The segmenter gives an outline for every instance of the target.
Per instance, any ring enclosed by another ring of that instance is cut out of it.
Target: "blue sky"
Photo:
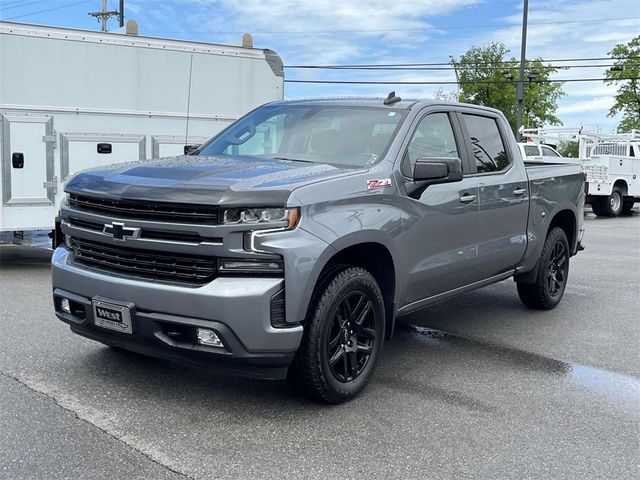
[[[284,0],[126,0],[126,18],[137,20],[144,35],[222,43],[238,44],[243,31],[253,33],[255,46],[276,50],[287,64],[418,63],[447,62],[450,55],[458,57],[472,46],[498,41],[507,45],[513,55],[519,57],[522,1],[486,0],[314,0],[306,1]],[[584,1],[566,0],[546,1],[530,0],[529,5],[529,27],[527,56],[554,59],[604,57],[615,44],[628,41],[640,32],[640,3],[636,0]],[[99,30],[99,23],[87,13],[101,8],[101,0],[0,0],[0,18],[14,21],[95,30]],[[616,87],[608,87],[601,82],[577,82],[564,84],[566,96],[561,100],[557,114],[566,127],[581,125],[612,130],[619,121],[605,116],[613,102]],[[439,87],[446,92],[455,92],[455,85],[421,85],[371,86],[287,84],[284,91],[287,98],[335,95],[383,95],[393,88],[403,97],[431,97]],[[455,81],[454,71],[382,72],[287,70],[287,78],[360,80]],[[554,78],[602,78],[604,67],[568,69],[558,72]],[[118,0],[109,0],[110,9],[117,9]],[[112,29],[118,26],[113,18],[109,25]],[[607,63],[591,61],[583,64],[600,64]]]

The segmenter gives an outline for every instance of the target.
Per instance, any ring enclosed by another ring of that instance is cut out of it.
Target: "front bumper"
[[[271,325],[270,308],[271,298],[285,287],[283,279],[271,278],[219,277],[210,283],[197,288],[157,283],[109,275],[75,265],[72,261],[73,254],[61,246],[54,253],[52,259],[52,271],[54,302],[58,318],[69,324],[73,332],[100,342],[160,358],[224,370],[255,377],[280,379],[284,377],[302,338],[302,326],[296,325],[285,328],[275,328]],[[132,311],[133,334],[128,334],[106,330],[94,324],[91,299],[97,296],[117,302],[134,304]],[[196,344],[192,334],[196,327],[214,329],[222,339],[225,349]],[[64,297],[76,303],[78,315],[72,315],[61,311],[59,299]],[[176,331],[185,335],[175,335]]]

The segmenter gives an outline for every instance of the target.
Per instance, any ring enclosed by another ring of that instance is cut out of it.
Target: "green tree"
[[[610,85],[615,84],[619,86],[614,103],[609,112],[608,116],[613,116],[619,113],[623,115],[618,130],[622,133],[636,129],[640,130],[640,34],[625,44],[618,44],[608,53],[614,60],[614,66],[605,73],[605,84]]]
[[[557,151],[564,157],[578,158],[579,154],[579,142],[575,141],[560,141],[557,147]]]
[[[432,98],[435,100],[450,102],[457,102],[457,92],[445,91],[441,86],[433,93]]]
[[[519,76],[519,62],[515,57],[507,58],[509,51],[504,44],[495,42],[483,47],[473,47],[458,59],[452,61],[457,71],[461,90],[460,101],[497,108],[504,113],[515,132],[517,121],[517,80]],[[558,101],[564,94],[561,84],[545,81],[557,70],[544,64],[541,58],[526,62],[525,73],[532,78],[526,81],[523,102],[523,123],[526,128],[541,128],[544,124],[559,125],[563,124],[555,115]]]

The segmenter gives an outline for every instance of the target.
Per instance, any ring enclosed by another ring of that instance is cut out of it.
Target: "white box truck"
[[[4,22],[0,24],[0,232],[51,229],[62,197],[62,184],[68,176],[78,170],[132,160],[183,154],[186,145],[201,143],[250,110],[262,104],[283,98],[283,64],[279,56],[272,50],[145,37],[115,33],[106,33]]]

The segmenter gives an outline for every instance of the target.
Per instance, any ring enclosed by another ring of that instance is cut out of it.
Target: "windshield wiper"
[[[288,161],[292,161],[308,163],[318,163],[310,160],[308,160],[298,159],[282,157],[271,157],[272,159]]]

